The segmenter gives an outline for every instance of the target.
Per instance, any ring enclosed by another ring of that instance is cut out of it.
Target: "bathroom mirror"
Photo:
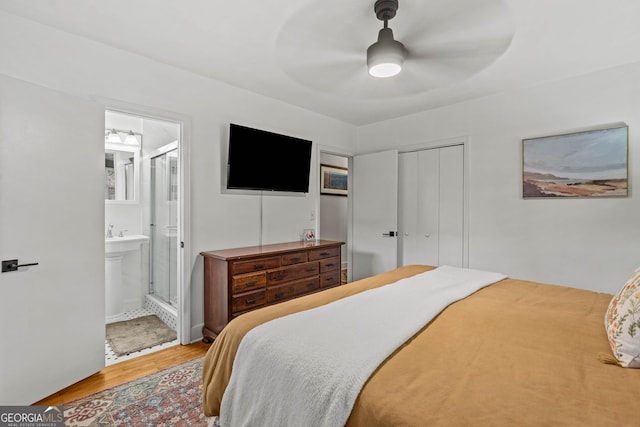
[[[136,197],[139,168],[139,147],[133,146],[126,146],[119,144],[115,144],[105,143],[105,200],[116,201],[135,201]]]

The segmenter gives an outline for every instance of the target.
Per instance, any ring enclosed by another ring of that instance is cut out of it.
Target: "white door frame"
[[[163,120],[179,124],[181,128],[181,133],[178,144],[179,164],[179,170],[178,183],[180,199],[180,205],[178,209],[178,223],[179,227],[177,240],[182,246],[178,252],[180,254],[177,261],[178,277],[177,289],[178,297],[178,323],[177,338],[181,344],[189,344],[193,335],[190,322],[191,316],[191,294],[189,285],[191,273],[191,259],[190,222],[186,219],[190,218],[190,177],[189,173],[190,133],[191,124],[188,117],[177,113],[160,110],[153,108],[125,103],[120,101],[102,98],[97,98],[103,105],[105,110],[151,119]]]
[[[347,198],[347,242],[345,242],[347,247],[346,261],[347,265],[347,282],[352,281],[352,268],[351,264],[352,256],[353,226],[353,211],[352,196],[350,193]],[[320,153],[331,154],[348,158],[348,170],[353,171],[353,151],[345,150],[334,147],[317,144],[316,151],[316,176],[319,177],[320,167]],[[320,217],[321,213],[320,206],[320,186],[318,182],[317,189],[317,193],[315,211],[319,213],[316,220],[317,233],[321,237],[320,222]],[[350,172],[347,177],[347,188],[352,190],[352,175]],[[344,255],[342,261],[345,262]]]

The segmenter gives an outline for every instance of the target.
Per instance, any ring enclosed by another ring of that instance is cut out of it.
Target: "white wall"
[[[196,339],[203,320],[202,305],[202,263],[198,255],[201,251],[258,244],[260,240],[260,197],[221,194],[221,157],[229,121],[312,140],[316,144],[352,151],[356,132],[353,126],[271,99],[81,38],[4,13],[0,11],[0,58],[0,74],[31,82],[112,106],[133,107],[168,117],[186,118],[190,164],[188,173],[191,181],[190,232],[186,244],[191,247],[191,259],[186,262],[191,274],[191,312],[192,339]],[[297,240],[303,229],[316,226],[309,218],[311,210],[318,210],[318,195],[315,191],[303,197],[264,196],[263,201],[263,243]],[[316,166],[311,169],[310,189],[319,188]],[[103,135],[98,134],[95,140],[85,143],[104,144]],[[118,67],[108,67],[109,63],[117,63]],[[64,229],[72,224],[59,224]],[[101,258],[103,253],[96,252],[95,256]],[[76,199],[78,205],[87,202]]]
[[[640,240],[640,205],[636,189],[640,184],[640,135],[637,131],[640,127],[640,64],[633,64],[582,76],[492,96],[359,128],[357,141],[359,153],[411,145],[461,136],[469,136],[469,267],[496,270],[513,277],[615,293],[640,263],[638,244]],[[522,169],[522,138],[556,134],[596,125],[623,121],[629,125],[629,159],[630,197],[603,199],[523,199],[521,195]]]

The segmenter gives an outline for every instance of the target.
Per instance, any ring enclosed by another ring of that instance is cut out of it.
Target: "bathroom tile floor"
[[[105,361],[106,367],[116,363],[135,358],[136,357],[151,353],[179,344],[179,340],[176,340],[146,349],[123,356],[117,356],[111,349],[107,341],[105,339]],[[148,315],[155,314],[154,312],[146,308],[142,308],[125,313],[122,320],[128,320]]]

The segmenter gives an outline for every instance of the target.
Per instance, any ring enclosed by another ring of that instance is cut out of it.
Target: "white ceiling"
[[[404,43],[410,53],[403,72],[395,78],[380,80],[368,76],[366,69],[366,48],[374,42],[382,25],[373,12],[374,0],[235,0],[231,1],[197,0],[53,0],[43,1],[0,0],[0,9],[76,35],[91,39],[347,122],[359,125],[375,122],[494,93],[640,61],[640,0],[400,0],[397,16],[389,22],[396,39]]]

